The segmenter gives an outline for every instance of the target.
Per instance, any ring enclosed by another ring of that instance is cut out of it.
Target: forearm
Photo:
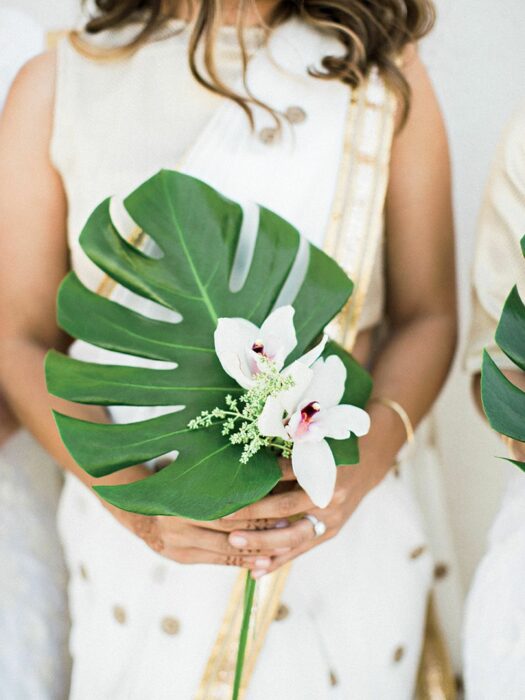
[[[456,324],[454,314],[442,313],[416,317],[412,320],[396,327],[388,336],[376,358],[372,370],[374,383],[373,397],[384,397],[397,402],[404,408],[414,428],[429,410],[439,393],[446,379],[454,354],[456,338]],[[376,465],[378,479],[382,478],[394,461],[397,454],[406,440],[406,431],[402,421],[395,411],[385,405],[371,401],[368,408],[371,416],[371,429],[368,435],[360,441],[362,454],[369,464]]]
[[[37,343],[24,338],[2,340],[2,350],[0,360],[0,385],[9,405],[21,424],[27,428],[44,448],[62,468],[73,473],[88,486],[104,483],[108,484],[127,483],[145,475],[146,469],[142,466],[123,470],[103,479],[94,479],[81,469],[66,449],[59,435],[52,413],[53,409],[81,419],[96,422],[109,422],[109,417],[104,408],[70,403],[50,396],[47,391],[44,373],[44,361],[46,349]]]

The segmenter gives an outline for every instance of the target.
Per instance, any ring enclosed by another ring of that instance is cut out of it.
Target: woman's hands
[[[279,460],[283,475],[281,481],[268,497],[231,515],[215,521],[199,522],[176,517],[160,516],[144,516],[126,512],[104,503],[117,520],[159,554],[182,564],[212,564],[242,567],[252,571],[255,579],[275,570],[289,561],[336,536],[364,498],[384,477],[393,462],[389,451],[379,454],[375,448],[380,442],[372,434],[361,440],[361,462],[357,465],[339,468],[333,500],[325,509],[318,509],[296,482],[289,460]],[[124,483],[147,476],[151,473],[144,467],[135,467],[110,477],[112,483]],[[311,514],[323,522],[327,528],[324,535],[316,536],[311,522],[304,518],[304,514]],[[387,434],[395,432],[389,424]],[[374,407],[374,411],[382,411],[382,406]],[[382,446],[387,443],[383,432]],[[384,422],[375,426],[386,428]]]
[[[229,544],[227,526],[222,529],[220,521],[205,523],[191,521],[176,517],[160,516],[144,516],[120,511],[113,513],[123,525],[146,543],[151,549],[165,557],[182,564],[211,564],[242,567],[254,570],[263,567],[268,567],[271,562],[270,555],[275,556],[275,551],[269,552],[247,548],[240,550]],[[242,523],[247,527],[251,527],[251,523]],[[111,508],[111,512],[119,510]]]
[[[233,521],[226,519],[207,522],[199,522],[177,517],[159,516],[146,516],[127,512],[102,501],[107,510],[126,528],[146,543],[151,549],[167,558],[183,564],[212,564],[241,567],[256,570],[267,570],[271,564],[271,558],[288,553],[289,547],[273,547],[270,542],[264,546],[235,547],[229,540],[229,535],[234,528],[251,531],[269,528],[275,528],[277,519],[270,516],[237,519]],[[122,484],[151,476],[151,472],[142,465],[124,470],[97,482],[112,485]],[[283,481],[278,485],[277,490],[285,485],[293,476],[290,468],[285,464],[283,474]],[[86,481],[87,486],[93,485]]]
[[[255,549],[268,554],[271,558],[269,566],[261,566],[257,563],[253,571],[254,578],[258,578],[274,570],[318,545],[336,536],[369,491],[373,489],[384,476],[388,468],[380,469],[363,456],[359,464],[346,467],[339,467],[336,486],[331,503],[324,509],[317,508],[302,489],[294,481],[286,491],[270,495],[258,502],[222,520],[231,524],[233,528],[229,536],[229,542],[238,552]],[[304,518],[304,514],[311,514],[326,525],[326,533],[321,536],[316,536],[311,522]],[[244,527],[243,522],[260,522],[265,519],[272,521],[276,524],[270,529],[256,530]],[[289,464],[282,460],[281,464],[285,475],[290,475],[291,471]]]

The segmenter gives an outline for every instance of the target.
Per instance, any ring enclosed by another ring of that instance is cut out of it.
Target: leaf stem
[[[251,575],[251,571],[247,571],[244,596],[243,616],[240,633],[238,651],[233,689],[232,700],[238,700],[240,691],[248,634],[251,617],[254,595],[257,581]]]

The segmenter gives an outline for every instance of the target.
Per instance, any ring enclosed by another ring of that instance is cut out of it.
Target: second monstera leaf
[[[99,347],[133,356],[175,363],[175,369],[111,365],[79,361],[52,351],[45,362],[49,393],[74,402],[112,406],[182,406],[162,416],[128,424],[96,424],[55,413],[62,439],[76,461],[92,476],[99,477],[176,450],[179,456],[159,473],[128,485],[95,487],[105,500],[125,510],[152,515],[175,515],[202,520],[219,518],[265,496],[281,478],[275,455],[262,450],[245,465],[239,462],[240,448],[225,441],[219,427],[194,431],[188,429],[188,422],[202,411],[223,404],[227,394],[235,395],[243,391],[223,370],[214,351],[213,336],[219,317],[242,317],[260,326],[274,307],[295,263],[301,237],[295,228],[274,213],[261,206],[252,259],[241,288],[233,291],[230,284],[243,218],[242,208],[199,180],[177,172],[164,170],[145,182],[125,199],[124,205],[135,222],[159,247],[161,255],[150,256],[124,240],[111,222],[109,198],[95,209],[81,235],[80,244],[94,263],[122,286],[183,316],[179,323],[157,320],[89,291],[72,272],[63,282],[58,297],[58,322],[72,336]],[[308,265],[293,302],[298,343],[290,360],[297,358],[307,349],[346,302],[352,290],[352,282],[333,260],[312,245],[308,245]],[[364,407],[371,390],[371,378],[347,353],[330,342],[325,354],[339,354],[348,369],[344,401]],[[358,456],[355,437],[338,444],[335,452],[337,464],[356,463]]]
[[[525,442],[525,393],[506,378],[486,350],[483,357],[482,378],[482,397],[484,409],[491,426],[498,432],[515,440]],[[496,334],[496,341],[499,346],[518,368],[525,372],[525,306],[519,294],[517,287],[514,287],[506,300]],[[525,463],[514,460],[510,460],[520,468],[525,471]],[[525,236],[521,242],[522,253],[525,257]]]

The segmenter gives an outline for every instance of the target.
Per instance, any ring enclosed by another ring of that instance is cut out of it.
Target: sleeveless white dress
[[[403,478],[391,474],[368,496],[337,538],[295,561],[284,595],[280,616],[271,627],[247,694],[248,700],[321,700],[338,697],[350,700],[407,700],[412,694],[421,648],[426,604],[432,576],[432,564],[415,503]],[[72,700],[192,699],[195,694],[238,571],[229,567],[185,566],[163,559],[117,523],[90,491],[68,475],[60,506],[59,525],[70,573],[71,651],[73,661]],[[126,61],[96,63],[78,55],[65,40],[59,45],[56,108],[51,155],[63,178],[69,201],[69,238],[73,266],[86,285],[96,288],[101,276],[77,245],[80,228],[95,205],[110,193],[124,194],[162,167],[174,168],[221,101],[196,84],[187,67],[187,34],[183,32],[149,44]],[[219,65],[233,77],[240,56],[232,34],[226,31],[220,37]],[[382,283],[376,273],[362,320],[362,327],[379,323],[382,306]],[[324,147],[312,123],[313,147]],[[252,52],[259,48],[255,34],[250,39]],[[255,173],[250,185],[257,192]],[[315,232],[304,232],[314,240]]]

